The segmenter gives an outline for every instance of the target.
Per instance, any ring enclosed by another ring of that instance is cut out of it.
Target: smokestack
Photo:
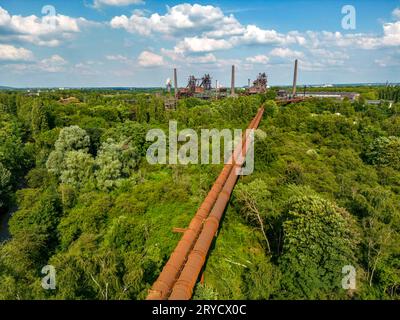
[[[175,98],[177,98],[178,94],[178,85],[177,74],[177,70],[178,69],[174,68],[174,86],[175,90],[174,95],[175,93]]]
[[[171,84],[169,81],[167,84],[167,88],[168,94],[171,94]]]
[[[231,85],[231,96],[234,96],[235,94],[235,67],[233,64],[232,68],[232,72]]]
[[[296,95],[297,87],[297,83],[298,67],[298,61],[296,58],[295,63],[294,73],[293,86],[293,94],[292,94],[294,98]]]

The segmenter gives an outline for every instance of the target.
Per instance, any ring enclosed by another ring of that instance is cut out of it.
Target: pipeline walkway
[[[217,233],[224,212],[239,177],[236,171],[241,169],[244,164],[249,145],[250,130],[257,129],[264,113],[264,109],[262,106],[255,117],[251,122],[243,136],[242,143],[236,147],[230,159],[223,169],[204,201],[201,205],[166,264],[158,278],[149,291],[147,300],[190,300],[197,280],[206,261],[207,256],[215,236]]]

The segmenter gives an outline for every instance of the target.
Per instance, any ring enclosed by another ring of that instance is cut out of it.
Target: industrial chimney
[[[172,88],[171,80],[169,77],[166,81],[166,86],[168,94],[172,93],[171,92],[171,86]]]
[[[174,68],[174,90],[175,98],[179,97],[178,96],[178,85],[177,74],[177,70],[178,69]]]
[[[235,67],[233,64],[232,68],[232,72],[231,85],[231,96],[234,96],[235,94]]]
[[[293,86],[293,92],[292,94],[294,98],[296,96],[297,86],[298,67],[298,61],[296,58],[295,63],[294,73]]]

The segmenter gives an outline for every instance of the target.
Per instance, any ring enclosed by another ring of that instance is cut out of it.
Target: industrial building
[[[253,82],[253,87],[252,85],[251,87],[249,83],[249,88],[247,89],[246,93],[250,95],[257,94],[262,94],[267,92],[268,83],[268,79],[266,73],[261,73],[257,76],[259,77]],[[250,79],[249,82],[250,83]]]
[[[298,96],[302,96],[306,98],[326,98],[342,100],[346,98],[347,98],[352,101],[356,101],[360,97],[360,93],[344,92],[303,92]]]
[[[189,75],[188,81],[186,87],[180,88],[178,86],[178,75],[176,67],[174,70],[174,94],[175,95],[171,96],[172,85],[170,79],[167,80],[166,88],[169,95],[165,99],[165,107],[168,109],[172,109],[176,108],[177,103],[179,99],[193,97],[206,100],[215,99],[219,99],[224,98],[228,96],[228,88],[223,88],[218,85],[218,81],[216,81],[215,88],[213,88],[212,83],[212,78],[210,74],[205,74],[202,78],[197,78],[193,75]],[[230,96],[235,96],[235,66],[232,66],[231,83]]]

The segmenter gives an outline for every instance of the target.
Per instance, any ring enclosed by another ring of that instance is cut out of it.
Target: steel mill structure
[[[219,228],[222,217],[230,198],[239,177],[237,171],[243,166],[250,143],[250,138],[251,130],[246,130],[243,136],[242,143],[236,147],[230,159],[223,169],[213,186],[211,190],[198,210],[187,229],[185,229],[183,235],[158,278],[151,288],[146,300],[187,300],[191,299],[195,285],[204,266],[211,246]],[[257,129],[264,113],[264,109],[262,106],[255,117],[251,122],[248,129]]]
[[[217,80],[215,88],[212,87],[212,78],[210,74],[206,74],[201,78],[197,78],[193,75],[189,76],[188,81],[186,87],[182,88],[178,88],[178,72],[176,68],[174,70],[173,79],[174,93],[172,97],[171,92],[172,83],[167,81],[167,86],[166,88],[168,95],[165,99],[165,105],[166,109],[174,109],[176,106],[179,99],[193,97],[206,100],[211,99],[219,99],[228,97],[228,89],[220,87]],[[231,85],[230,96],[235,96],[235,66],[232,66]]]
[[[201,78],[197,78],[193,75],[189,76],[186,87],[182,88],[178,88],[178,75],[176,67],[174,70],[174,77],[173,81],[174,89],[174,95],[171,94],[172,84],[170,80],[167,81],[167,90],[168,94],[164,99],[166,109],[175,109],[179,99],[193,97],[206,100],[215,99],[219,99],[227,97],[237,97],[238,95],[236,89],[236,68],[233,64],[231,71],[231,85],[230,90],[219,87],[217,80],[215,84],[215,88],[212,87],[212,78],[210,74],[206,74]],[[297,91],[298,65],[298,60],[295,60],[294,67],[293,86],[291,91],[279,90],[277,99],[277,103],[282,104],[288,104],[302,101],[311,96],[319,96],[316,94],[305,94],[299,95]],[[268,77],[266,73],[259,73],[259,74],[256,80],[251,84],[250,78],[248,81],[248,86],[245,91],[241,91],[239,95],[249,95],[264,94],[268,92]]]
[[[253,86],[250,87],[250,84],[246,94],[254,95],[252,94],[262,94],[267,92],[268,80],[266,73],[260,73],[257,78],[253,83]]]

